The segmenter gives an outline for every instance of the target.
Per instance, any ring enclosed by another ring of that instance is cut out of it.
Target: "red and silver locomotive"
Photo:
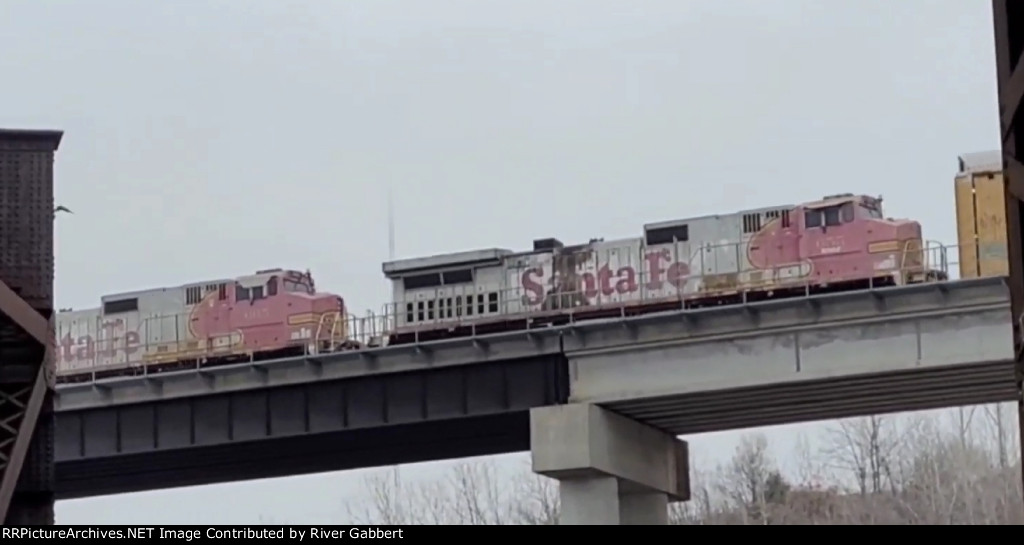
[[[98,308],[58,312],[56,320],[56,345],[58,382],[74,382],[109,376],[159,372],[188,366],[209,365],[287,356],[350,347],[344,301],[339,296],[316,291],[311,273],[276,269],[245,276],[104,296]]]
[[[644,225],[643,236],[613,241],[598,240],[567,246],[555,239],[535,240],[531,251],[515,252],[505,249],[489,249],[384,263],[383,272],[393,283],[391,344],[520,328],[613,315],[627,315],[678,308],[725,304],[807,293],[915,283],[944,277],[944,272],[930,269],[918,221],[885,219],[880,198],[842,194],[812,202]]]

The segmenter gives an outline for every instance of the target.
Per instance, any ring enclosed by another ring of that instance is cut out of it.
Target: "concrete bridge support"
[[[531,409],[531,446],[533,471],[558,480],[561,506],[560,525],[657,525],[668,524],[668,502],[689,500],[688,444],[669,434],[593,405],[571,404]]]

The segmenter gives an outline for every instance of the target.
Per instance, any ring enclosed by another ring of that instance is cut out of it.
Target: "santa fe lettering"
[[[613,272],[608,264],[604,264],[595,273],[585,272],[580,275],[583,284],[582,289],[587,298],[593,298],[600,294],[607,296],[617,293],[622,294],[634,293],[639,289],[638,274],[632,266],[624,266]],[[648,277],[645,287],[650,290],[661,290],[666,283],[678,289],[683,288],[690,273],[688,264],[684,262],[672,262],[672,254],[667,248],[650,252],[644,255]],[[528,269],[522,273],[521,284],[526,294],[527,304],[534,305],[541,303],[545,297],[544,278],[544,270],[540,267]]]
[[[403,529],[360,528],[358,527],[352,527],[346,530],[340,529],[311,527],[307,530],[309,539],[340,539],[344,538],[355,539],[403,539]],[[289,538],[298,541],[302,541],[307,535],[307,531],[297,528],[289,528]]]
[[[142,348],[140,334],[136,331],[127,331],[118,336],[118,330],[123,325],[114,321],[101,324],[105,334],[98,340],[89,335],[73,338],[69,332],[55,342],[59,349],[56,355],[59,361],[69,362],[77,360],[90,360],[96,357],[115,357],[119,351],[130,357]]]

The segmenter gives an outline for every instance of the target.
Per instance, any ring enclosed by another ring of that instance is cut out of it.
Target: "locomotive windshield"
[[[313,294],[312,288],[309,284],[306,279],[293,277],[291,278],[285,278],[283,282],[284,292]]]
[[[848,223],[854,221],[854,209],[852,203],[844,203],[818,208],[812,208],[805,211],[805,228],[828,227],[837,226],[843,223]]]
[[[875,219],[883,219],[883,215],[880,209],[877,204],[873,203],[861,203],[861,207],[866,211],[867,217]]]

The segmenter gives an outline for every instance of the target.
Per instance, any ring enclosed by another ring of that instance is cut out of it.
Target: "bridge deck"
[[[1015,392],[1008,296],[1005,279],[991,278],[851,293],[579,323],[561,327],[330,355],[59,386],[58,391],[58,494],[68,497],[524,450],[528,449],[528,409],[572,401],[596,403],[679,434],[833,417],[1011,399]]]
[[[680,434],[833,418],[1013,400],[1016,394],[1008,288],[1000,278],[880,290],[870,294],[846,294],[814,299],[800,305],[725,310],[704,316],[694,315],[675,323],[664,321],[628,328],[593,329],[565,342],[565,352],[570,364],[570,401],[598,403],[632,417]]]

